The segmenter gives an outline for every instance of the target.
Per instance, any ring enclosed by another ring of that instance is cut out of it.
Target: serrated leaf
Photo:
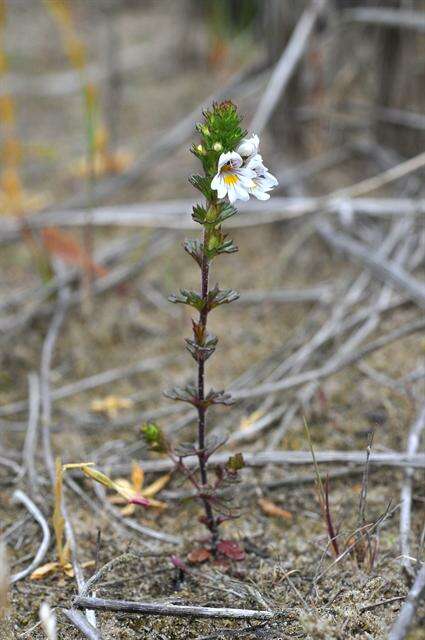
[[[237,453],[236,455],[230,456],[226,464],[226,467],[230,470],[234,472],[236,472],[244,468],[245,464],[244,459],[242,453]]]

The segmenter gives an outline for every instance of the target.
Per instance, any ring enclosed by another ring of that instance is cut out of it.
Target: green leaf
[[[168,299],[170,302],[175,303],[185,304],[194,308],[199,311],[203,309],[205,305],[204,301],[200,295],[193,291],[184,289],[181,289],[179,293],[170,295]]]
[[[148,446],[156,451],[160,452],[164,452],[167,448],[166,443],[166,439],[163,433],[159,427],[154,423],[145,423],[141,428],[142,435],[144,439]]]
[[[231,471],[236,472],[244,468],[245,464],[244,459],[242,453],[237,453],[236,455],[230,456],[226,464],[227,469]]]

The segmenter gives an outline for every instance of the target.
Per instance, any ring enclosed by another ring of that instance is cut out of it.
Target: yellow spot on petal
[[[232,186],[238,183],[239,179],[237,175],[230,173],[226,173],[223,177],[225,183],[228,185]]]

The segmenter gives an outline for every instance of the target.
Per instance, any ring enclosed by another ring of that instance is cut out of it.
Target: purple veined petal
[[[232,169],[236,169],[242,166],[243,162],[242,158],[239,154],[234,151],[224,153],[220,155],[218,163],[218,171],[220,172],[223,167],[227,164],[231,164],[230,165]]]
[[[243,167],[234,172],[236,173],[235,174],[239,176],[240,180],[243,182],[247,180],[252,180],[256,178],[257,174],[253,170]]]
[[[249,169],[257,172],[259,170],[267,170],[264,166],[262,157],[260,154],[256,154],[250,158],[245,166]]]

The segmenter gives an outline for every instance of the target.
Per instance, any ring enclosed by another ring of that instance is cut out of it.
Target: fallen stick
[[[237,400],[266,395],[279,391],[283,391],[300,386],[308,382],[312,382],[325,378],[330,377],[344,368],[353,364],[377,350],[397,340],[425,329],[425,318],[420,318],[380,337],[361,348],[347,354],[333,363],[324,366],[320,368],[311,370],[285,378],[276,382],[265,383],[249,389],[244,389],[230,390],[233,399]]]
[[[250,130],[259,134],[268,122],[287,86],[289,81],[308,46],[310,36],[317,21],[326,6],[326,0],[312,0],[301,16],[274,70],[255,114],[251,122]]]
[[[412,577],[413,571],[410,556],[410,548],[409,537],[411,534],[411,514],[412,494],[413,470],[408,467],[405,471],[405,475],[401,491],[400,526],[400,543],[403,567]],[[425,402],[421,408],[414,422],[409,431],[406,452],[409,455],[415,454],[419,446],[421,434],[425,427]]]
[[[313,463],[310,451],[280,451],[266,451],[255,453],[247,452],[243,454],[245,467],[263,467],[269,465],[283,466],[288,465],[309,465]],[[425,468],[425,453],[418,453],[411,455],[392,451],[390,452],[372,452],[370,458],[370,465],[384,467],[398,467],[402,468],[410,466],[421,469]],[[328,464],[332,463],[343,464],[364,464],[365,455],[363,451],[349,451],[328,450],[314,452],[318,464]],[[166,458],[154,460],[139,460],[140,465],[146,473],[160,473],[169,471],[174,468],[174,462]],[[210,466],[218,465],[226,463],[229,457],[233,452],[214,453],[207,461]],[[114,475],[128,473],[131,468],[130,463],[108,465],[108,470],[112,470]],[[196,466],[196,457],[185,457],[185,464],[191,468]]]
[[[74,609],[62,609],[63,613],[67,618],[84,636],[90,640],[102,640],[102,635],[98,632],[96,628],[92,626],[85,616],[84,616],[79,612]]]
[[[288,289],[254,290],[241,291],[239,300],[237,302],[238,305],[246,305],[271,302],[278,303],[313,302],[317,302],[328,303],[331,298],[331,287],[326,285],[309,288]]]
[[[28,474],[28,477],[31,495],[33,495],[37,489],[38,485],[38,477],[35,463],[38,435],[38,428],[40,401],[40,390],[39,379],[36,373],[32,373],[28,375],[29,387],[29,409],[28,426],[25,438],[22,456],[25,468]]]
[[[366,198],[336,197],[331,193],[325,196],[288,198],[276,196],[265,203],[249,202],[241,205],[238,216],[228,222],[228,228],[244,228],[248,226],[256,226],[298,218],[321,211],[325,208],[327,212],[335,215],[348,208],[352,214],[376,217],[421,216],[425,215],[425,199],[399,198]],[[181,199],[98,207],[91,209],[91,224],[98,226],[121,226],[186,230],[192,229],[196,226],[188,213],[194,204],[193,200]],[[84,227],[86,211],[82,209],[70,209],[62,211],[41,212],[26,219],[26,224],[35,230],[51,226],[70,227]],[[6,243],[19,238],[23,221],[3,215],[0,242]]]
[[[317,233],[330,245],[339,250],[360,261],[378,277],[385,282],[388,282],[410,296],[420,306],[425,308],[425,286],[419,281],[414,278],[402,268],[393,261],[377,256],[372,252],[370,248],[351,238],[345,234],[338,232],[328,223],[322,220],[316,227]]]
[[[12,498],[14,502],[23,504],[39,525],[42,531],[42,540],[35,556],[31,563],[24,569],[14,574],[10,578],[10,582],[14,583],[30,575],[42,562],[48,550],[50,542],[50,531],[46,520],[40,510],[24,492],[20,490],[16,490],[14,493]]]
[[[146,359],[134,364],[104,371],[62,386],[51,391],[51,401],[63,399],[116,381],[125,378],[141,373],[153,371],[170,361],[169,357],[161,356]],[[22,400],[0,407],[0,416],[6,416],[21,412],[26,410],[28,406],[27,400]]]
[[[425,31],[425,15],[419,11],[414,11],[395,9],[389,9],[377,7],[359,7],[344,11],[343,16],[344,20],[366,24],[372,24],[382,26],[391,27],[399,29],[409,29],[421,31]]]
[[[405,602],[402,607],[398,617],[392,628],[388,637],[388,640],[402,640],[406,637],[411,626],[419,603],[425,592],[425,563],[423,563],[421,568],[409,593]]]
[[[245,609],[222,608],[156,603],[149,603],[97,598],[83,597],[76,597],[73,602],[73,605],[78,608],[129,613],[134,613],[142,615],[150,615],[180,617],[203,618],[240,619],[267,620],[274,618],[276,614],[271,611],[265,611]]]

